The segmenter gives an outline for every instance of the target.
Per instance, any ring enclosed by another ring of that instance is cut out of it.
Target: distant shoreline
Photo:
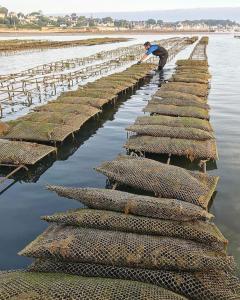
[[[82,36],[89,35],[115,35],[122,34],[135,35],[144,34],[149,35],[154,34],[167,34],[172,35],[193,34],[234,34],[239,34],[236,32],[220,32],[198,31],[171,31],[149,30],[139,30],[135,31],[131,30],[115,31],[93,31],[69,30],[41,30],[43,31],[35,30],[10,30],[0,29],[0,37],[9,36],[13,36],[15,37],[19,35],[23,36],[34,35],[44,36],[45,35],[60,35],[58,36],[65,35],[84,35]]]

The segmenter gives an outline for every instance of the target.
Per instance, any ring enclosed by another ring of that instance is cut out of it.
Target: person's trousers
[[[158,70],[162,70],[166,63],[167,63],[168,55],[169,54],[164,54],[166,55],[159,56],[159,61]]]

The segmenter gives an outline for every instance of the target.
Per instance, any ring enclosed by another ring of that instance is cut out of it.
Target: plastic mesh
[[[196,79],[198,78],[207,80],[212,77],[211,76],[211,75],[208,70],[208,69],[203,70],[203,69],[198,70],[200,69],[188,68],[178,67],[176,70],[175,74],[172,75],[175,75],[180,76],[185,74],[186,75],[190,77],[191,76]]]
[[[203,208],[207,208],[212,195],[215,190],[219,178],[214,176],[210,176],[206,174],[188,171],[182,168],[157,162],[153,160],[139,157],[121,156],[111,162],[105,162],[99,167],[96,170],[109,177],[111,180],[137,188],[155,193],[160,196],[168,198],[174,198],[202,206]]]
[[[28,114],[22,118],[20,119],[32,122],[52,123],[70,126],[73,130],[78,130],[85,122],[91,118],[90,116],[83,114],[73,114],[75,113],[64,114],[60,112],[33,112],[35,113]]]
[[[194,100],[205,103],[205,102],[202,98],[195,95],[185,93],[174,91],[164,91],[161,89],[155,93],[155,97],[156,96],[164,98],[172,99],[185,100]]]
[[[194,106],[205,109],[209,109],[209,105],[205,103],[199,101],[193,100],[174,99],[162,98],[157,96],[153,96],[153,98],[148,102],[151,104],[162,104],[167,105],[184,106]]]
[[[203,70],[202,70],[191,68],[183,68],[179,67],[181,68],[177,68],[175,74],[173,74],[173,76],[177,75],[178,76],[184,76],[192,77],[194,79],[198,79],[207,80],[212,77],[211,76],[208,70],[209,69]]]
[[[162,125],[181,128],[181,127],[188,128],[194,128],[201,129],[205,131],[212,132],[213,130],[209,121],[195,118],[187,117],[175,117],[169,116],[157,115],[155,116],[142,116],[137,118],[135,122],[136,125]]]
[[[159,219],[164,219],[184,221],[197,220],[207,220],[212,219],[213,216],[205,210],[200,207],[190,203],[181,201],[180,200],[159,198],[133,194],[116,190],[89,188],[68,188],[60,186],[48,186],[48,189],[57,193],[58,195],[79,201],[90,208],[114,211],[119,212],[123,212],[126,214],[130,214],[140,216],[144,216]]]
[[[28,257],[58,259],[71,262],[78,262],[93,263],[107,265],[131,267],[137,267],[153,269],[182,270],[191,270],[191,271],[215,269],[232,271],[236,267],[232,257],[227,256],[221,252],[214,251],[205,245],[186,240],[168,237],[153,236],[115,231],[83,228],[61,225],[52,225],[35,240],[19,253]]]
[[[145,112],[164,115],[173,116],[193,117],[203,119],[209,120],[209,114],[207,110],[200,108],[192,106],[178,106],[170,105],[154,104],[150,104],[150,103],[142,110]]]
[[[188,60],[179,60],[175,63],[179,66],[187,66],[202,67],[208,67],[208,63],[207,60],[192,60],[186,59]]]
[[[59,102],[71,104],[81,104],[90,105],[97,108],[101,108],[103,106],[107,103],[109,102],[108,99],[95,98],[87,97],[60,97],[55,101],[58,102]]]
[[[214,139],[208,140],[201,140],[179,139],[167,137],[145,136],[131,136],[126,143],[124,147],[130,150],[134,150],[140,152],[162,154],[171,154],[181,156],[185,156],[192,161],[196,159],[208,159],[217,160],[218,156],[216,147],[216,143]]]
[[[191,66],[184,65],[180,66],[177,66],[176,73],[181,72],[188,72],[196,74],[201,74],[208,75],[210,78],[210,74],[208,68],[209,67],[197,66]]]
[[[134,132],[140,135],[145,135],[157,137],[164,137],[179,138],[186,139],[205,140],[214,139],[214,137],[213,133],[202,130],[201,129],[184,127],[174,127],[159,125],[133,125],[128,127],[126,130],[129,131]]]
[[[190,94],[205,98],[208,94],[208,84],[187,83],[180,82],[182,83],[174,82],[169,82],[167,83],[162,85],[161,88],[162,91],[175,91]]]
[[[190,299],[197,300],[235,300],[239,299],[239,294],[240,286],[238,278],[224,272],[217,271],[199,272],[168,271],[158,270],[153,270],[134,268],[119,267],[77,263],[72,263],[57,261],[37,259],[29,268],[29,271],[39,272],[62,272],[75,275],[95,277],[102,277],[117,278],[140,281],[152,284],[166,288],[183,295]]]
[[[111,75],[111,77],[109,77],[110,79],[115,80],[129,80],[131,82],[136,82],[140,79],[140,75],[132,73],[127,74],[125,71],[123,74],[122,72],[121,76],[119,73]]]
[[[89,116],[93,116],[98,114],[100,111],[100,110],[94,107],[87,105],[72,104],[56,103],[48,103],[48,104],[34,108],[35,111],[39,111],[56,112],[61,112],[66,114],[73,113],[79,114],[83,113]]]
[[[0,163],[6,163],[17,164],[32,165],[51,153],[56,151],[56,148],[44,145],[17,141],[13,141],[1,140],[0,138]]]
[[[80,89],[76,91],[71,91],[62,93],[63,98],[64,97],[66,96],[75,97],[88,97],[99,98],[99,97],[107,100],[110,101],[116,98],[118,94],[107,91],[97,89],[99,90],[81,89]]]
[[[49,141],[60,142],[64,141],[67,137],[73,133],[73,129],[71,126],[63,125],[59,125],[51,123],[36,122],[32,122],[19,120],[13,123],[15,123],[8,132],[8,133],[4,135],[4,138],[17,140],[34,141],[42,141],[47,142]]]
[[[185,74],[178,73],[174,75],[173,75],[171,79],[170,80],[170,81],[179,82],[193,83],[208,84],[208,78],[202,78],[197,76],[195,77],[189,76]]]
[[[26,272],[15,271],[17,272],[0,273],[0,300],[16,299],[29,300],[64,300],[68,299],[81,300],[101,300],[114,299],[119,300],[123,299],[132,300],[182,300],[186,298],[157,286],[134,281],[110,279],[82,277],[57,273],[54,274]]]
[[[143,78],[148,75],[151,70],[155,67],[155,64],[146,63],[139,65],[134,65],[122,72],[111,75],[98,80],[95,82],[91,83],[86,86],[75,91],[64,92],[61,96],[61,98],[66,97],[84,97],[101,98],[107,101],[111,101],[117,97],[119,92],[121,92],[125,89],[130,87],[138,81],[138,80]],[[118,79],[119,76],[119,81],[110,80],[112,79]]]
[[[137,79],[132,78],[129,76],[130,77],[124,76],[124,77],[123,79],[121,75],[117,76],[114,75],[110,76],[106,78],[104,78],[108,83],[113,82],[126,83],[130,85],[128,86],[135,85],[137,83]]]
[[[201,221],[194,221],[186,222],[169,220],[155,219],[124,214],[122,213],[101,210],[83,209],[79,209],[77,210],[71,211],[64,213],[57,213],[51,216],[45,216],[41,218],[48,222],[55,222],[59,224],[64,224],[74,226],[107,230],[113,230],[136,233],[153,235],[166,236],[186,239],[187,240],[191,240],[205,244],[214,249],[219,250],[223,250],[227,244],[227,240],[223,236],[214,224]]]
[[[127,84],[118,85],[120,84],[108,83],[104,82],[100,83],[101,82],[97,83],[94,82],[89,84],[84,88],[88,90],[88,89],[92,90],[92,89],[97,91],[98,90],[109,90],[111,92],[116,92],[114,93],[118,94],[125,91],[125,90],[129,88],[130,87],[125,85]]]
[[[85,87],[88,88],[88,87],[95,88],[100,88],[100,89],[104,88],[108,89],[110,88],[114,88],[116,92],[120,92],[133,86],[132,85],[131,83],[130,83],[114,81],[108,82],[108,81],[103,79],[103,80],[90,83]]]

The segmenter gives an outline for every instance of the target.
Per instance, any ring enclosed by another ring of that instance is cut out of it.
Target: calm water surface
[[[103,161],[115,158],[118,153],[123,152],[122,146],[126,140],[125,127],[132,123],[141,112],[147,101],[159,86],[159,76],[155,75],[152,79],[133,95],[124,101],[119,102],[114,108],[108,107],[100,120],[88,124],[75,142],[75,147],[65,146],[59,153],[60,159],[49,166],[42,164],[38,167],[38,173],[41,168],[43,175],[36,174],[35,182],[18,181],[0,195],[0,269],[11,269],[25,267],[31,260],[20,257],[15,254],[45,229],[47,225],[39,219],[41,215],[62,211],[80,206],[73,201],[61,198],[45,190],[44,186],[48,183],[72,186],[82,186],[105,187],[106,178],[92,170]],[[240,41],[229,35],[219,36],[215,35],[210,37],[208,49],[209,62],[212,74],[211,91],[209,98],[209,102],[212,108],[211,113],[211,120],[216,132],[220,160],[217,163],[217,169],[209,170],[209,174],[216,174],[221,177],[214,203],[211,210],[216,216],[215,221],[230,242],[229,252],[234,255],[240,265],[240,238],[239,233],[240,203],[239,199],[240,189],[239,175],[240,171],[239,148],[240,136],[239,132],[240,124],[239,114],[240,110],[239,98],[240,92],[239,78],[240,74]],[[174,69],[174,61],[167,65],[164,77],[168,78]],[[185,58],[189,56],[190,48],[180,53],[177,58]],[[1,57],[0,62],[6,60],[14,57]],[[44,52],[27,54],[42,56]],[[147,38],[143,36],[138,37],[140,42]],[[76,49],[62,49],[63,53]],[[97,46],[92,51],[101,51]],[[28,67],[20,63],[19,67]],[[117,45],[106,45],[111,48]],[[18,66],[11,66],[12,70]],[[25,57],[19,54],[18,58]],[[58,54],[55,60],[60,59]],[[106,47],[101,46],[101,50]]]

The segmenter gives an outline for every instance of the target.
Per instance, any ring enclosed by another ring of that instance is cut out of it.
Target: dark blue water
[[[29,263],[28,259],[17,256],[17,252],[44,230],[48,226],[39,219],[41,215],[50,214],[57,211],[61,211],[80,206],[73,201],[59,197],[45,190],[45,185],[49,183],[73,186],[82,186],[105,187],[106,178],[92,169],[103,161],[115,158],[117,154],[125,151],[121,148],[126,140],[126,133],[124,129],[130,124],[132,124],[137,116],[142,114],[142,110],[150,96],[157,90],[159,83],[159,76],[155,75],[151,80],[131,97],[121,101],[114,107],[108,107],[99,121],[89,123],[74,142],[75,147],[70,147],[71,143],[62,148],[59,154],[60,160],[53,162],[46,162],[38,166],[38,170],[31,170],[29,177],[36,182],[17,182],[10,188],[0,195],[0,269],[11,269],[24,267]],[[240,41],[224,35],[225,36],[211,36],[208,48],[209,61],[212,75],[212,86],[209,101],[212,108],[211,113],[212,117],[211,121],[216,131],[220,159],[217,164],[217,169],[210,170],[209,174],[217,174],[221,176],[212,210],[216,216],[216,222],[225,235],[230,241],[230,251],[240,263],[240,247],[239,226],[240,208],[239,193],[240,189],[239,180],[239,127],[240,123],[239,114],[240,107],[239,102],[240,87],[238,81],[240,73]],[[169,77],[174,68],[174,61],[166,67],[165,78]],[[190,49],[180,54],[177,58],[185,58],[189,56]],[[33,177],[35,171],[37,177]]]

